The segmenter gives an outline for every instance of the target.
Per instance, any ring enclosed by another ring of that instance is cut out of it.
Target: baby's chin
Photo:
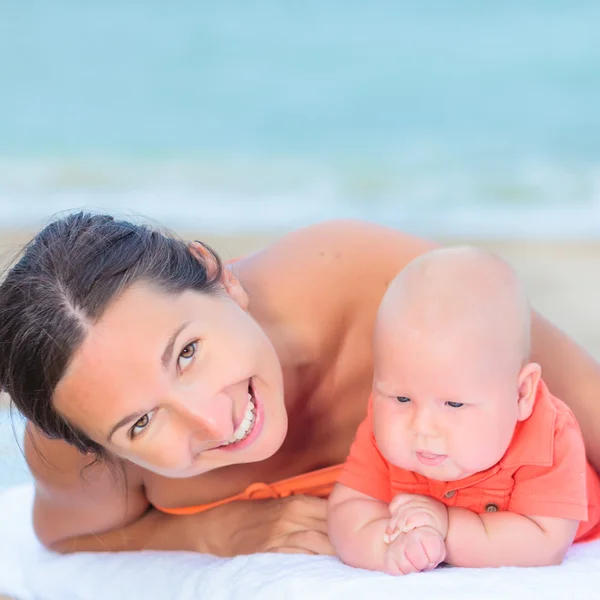
[[[420,466],[414,470],[428,479],[443,482],[459,481],[465,479],[478,472],[479,471],[466,470],[458,468],[452,465],[447,466],[433,467],[426,467]]]
[[[430,480],[438,481],[443,482],[455,481],[464,478],[451,473],[447,473],[441,470],[423,469],[419,469],[418,473],[424,477]]]

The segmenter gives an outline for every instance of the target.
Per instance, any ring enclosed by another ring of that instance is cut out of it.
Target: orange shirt
[[[580,430],[570,409],[561,401],[552,396],[544,383],[540,382],[533,412],[528,419],[517,424],[510,446],[499,463],[484,471],[461,480],[449,482],[430,480],[419,474],[399,468],[387,462],[377,448],[372,429],[372,400],[369,401],[368,416],[359,427],[347,461],[339,478],[340,483],[387,503],[399,492],[431,496],[449,506],[460,506],[478,513],[501,510],[525,515],[556,517],[581,521],[574,541],[582,541],[600,537],[600,479],[592,467],[587,463],[584,445]]]

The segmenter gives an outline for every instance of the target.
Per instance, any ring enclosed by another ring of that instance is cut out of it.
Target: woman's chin
[[[275,419],[272,417],[266,421],[267,426],[262,431],[260,437],[256,441],[253,447],[248,448],[247,457],[241,458],[243,462],[257,462],[267,460],[277,453],[281,448],[286,438],[288,427],[287,416],[284,412],[283,418]]]
[[[271,428],[263,430],[261,437],[256,441],[254,445],[248,448],[246,452],[240,453],[239,462],[249,463],[267,460],[278,452],[282,446],[287,433],[287,422],[276,428]]]

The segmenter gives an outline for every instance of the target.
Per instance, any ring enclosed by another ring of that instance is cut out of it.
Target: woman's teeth
[[[249,434],[253,426],[255,418],[255,407],[252,395],[248,392],[248,403],[244,417],[242,421],[233,433],[231,438],[223,443],[222,446],[231,444],[241,440]]]

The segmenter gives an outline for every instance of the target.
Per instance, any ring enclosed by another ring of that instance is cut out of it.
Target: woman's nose
[[[231,438],[234,430],[234,423],[233,404],[231,399],[227,394],[219,393],[206,398],[201,399],[195,398],[188,398],[185,404],[183,413],[188,425],[194,429],[196,434],[202,441],[213,442],[221,442]]]

